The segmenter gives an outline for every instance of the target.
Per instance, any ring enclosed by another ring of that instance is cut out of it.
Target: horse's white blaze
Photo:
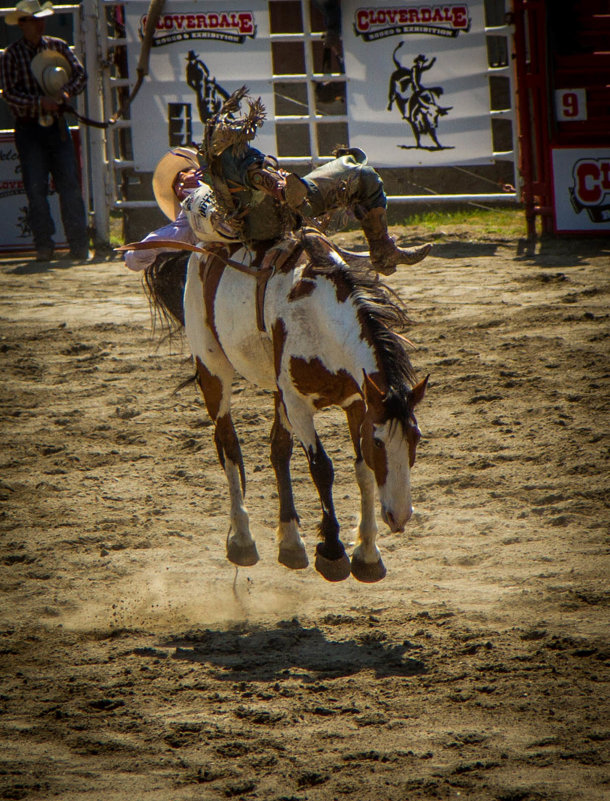
[[[382,516],[392,531],[401,531],[411,517],[413,512],[410,481],[410,473],[408,443],[401,426],[394,423],[387,423],[375,428],[375,436],[382,440],[385,446],[388,469],[385,482],[378,487]]]

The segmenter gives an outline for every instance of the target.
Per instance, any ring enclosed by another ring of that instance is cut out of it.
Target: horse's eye
[[[384,447],[384,443],[381,439],[377,437],[373,437],[373,443],[376,448],[382,448]]]

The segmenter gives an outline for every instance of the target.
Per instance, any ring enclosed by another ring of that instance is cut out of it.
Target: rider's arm
[[[168,240],[185,242],[189,244],[197,243],[197,238],[191,228],[185,214],[182,210],[176,220],[148,234],[142,241],[151,243],[155,240]],[[167,252],[167,248],[157,248],[151,247],[150,249],[126,251],[124,255],[125,266],[134,271],[142,271],[152,264],[161,252]]]

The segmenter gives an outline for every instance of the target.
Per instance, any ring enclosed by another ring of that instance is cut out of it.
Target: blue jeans
[[[29,206],[28,219],[33,235],[34,243],[37,250],[53,248],[53,236],[55,229],[47,198],[49,190],[49,175],[51,175],[59,197],[60,211],[64,229],[71,251],[85,251],[88,245],[87,217],[81,192],[73,140],[65,121],[61,119],[46,127],[40,126],[37,121],[17,122],[15,129],[15,144],[20,159],[24,184]]]
[[[361,220],[372,208],[388,206],[382,179],[376,170],[367,164],[366,156],[363,151],[355,148],[306,174],[302,179],[308,188],[308,194],[302,208],[308,216],[320,216],[328,211],[348,207],[352,208],[357,219]]]

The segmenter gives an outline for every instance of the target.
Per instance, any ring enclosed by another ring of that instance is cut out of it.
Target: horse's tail
[[[152,310],[161,321],[171,332],[176,330],[183,329],[185,325],[183,299],[186,277],[187,262],[190,256],[189,252],[173,252],[160,253],[154,262],[145,270],[143,280],[146,293]]]

